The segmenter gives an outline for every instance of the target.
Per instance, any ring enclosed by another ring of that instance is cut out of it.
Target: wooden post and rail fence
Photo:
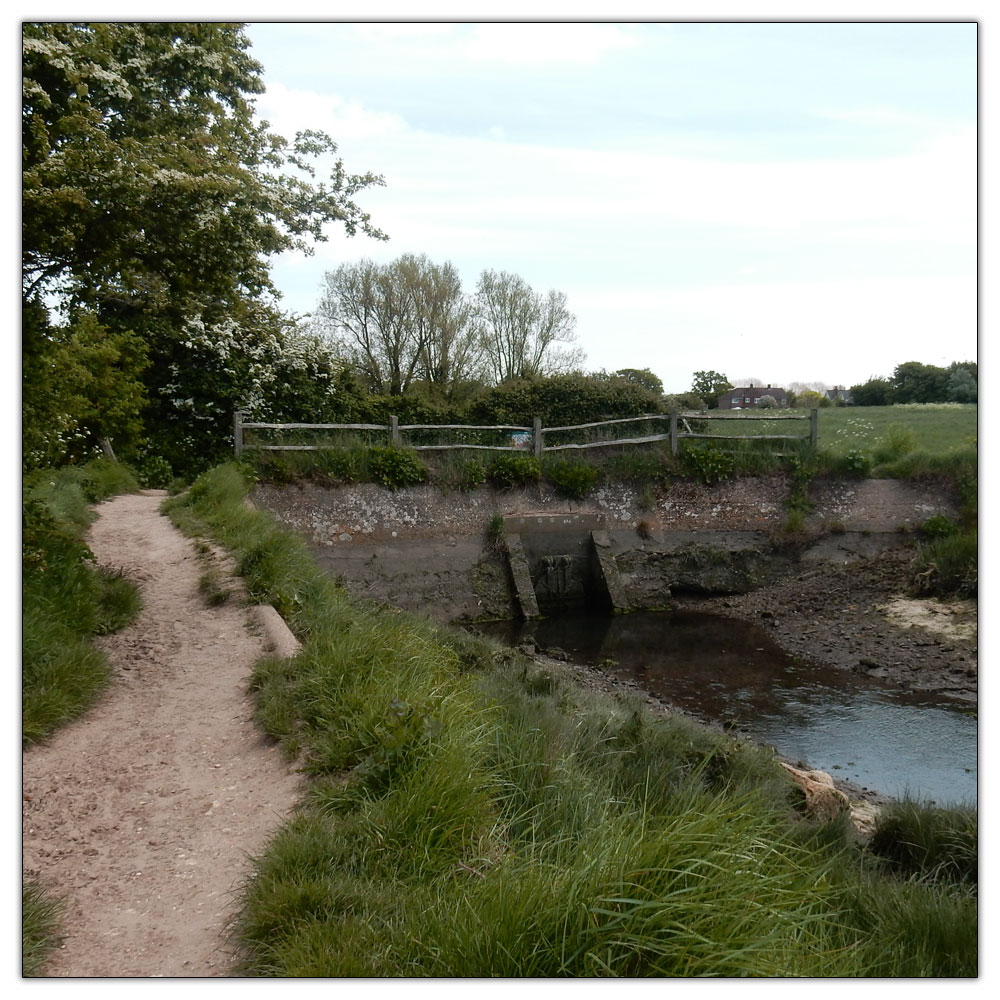
[[[245,421],[243,411],[236,411],[234,419],[234,445],[237,458],[249,449],[275,451],[311,451],[334,447],[329,444],[272,444],[246,441],[244,430],[364,431],[384,434],[390,447],[404,447],[403,432],[439,430],[446,431],[509,432],[509,443],[505,445],[490,445],[466,443],[405,445],[418,451],[449,450],[532,451],[539,460],[543,453],[624,445],[636,445],[670,440],[672,455],[678,455],[680,441],[686,439],[727,441],[750,440],[757,441],[808,442],[814,450],[818,441],[818,409],[813,408],[806,414],[775,414],[734,417],[709,412],[653,414],[567,426],[542,427],[541,418],[535,417],[532,425],[400,424],[396,415],[391,415],[388,424],[361,423],[351,424],[266,423]],[[809,422],[809,435],[757,434],[723,434],[697,433],[691,430],[690,421],[739,420],[749,424],[755,421],[793,420]],[[643,421],[668,421],[668,432],[571,444],[544,445],[544,434],[590,430]]]

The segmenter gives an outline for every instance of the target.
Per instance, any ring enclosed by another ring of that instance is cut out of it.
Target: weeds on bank
[[[111,672],[105,659],[90,643],[93,636],[117,630],[137,616],[141,603],[138,590],[119,572],[98,568],[82,536],[94,517],[90,504],[118,492],[137,488],[134,478],[122,467],[102,459],[84,467],[42,471],[25,479],[22,506],[22,737],[25,743],[36,743],[81,713],[105,684]]]
[[[902,975],[919,964],[923,975],[975,973],[975,900],[964,894],[864,870],[839,831],[825,832],[796,817],[794,789],[769,752],[725,739],[683,719],[654,717],[637,700],[590,695],[567,678],[503,648],[407,615],[352,599],[319,572],[299,541],[242,504],[245,486],[232,466],[214,470],[168,506],[179,521],[209,532],[234,553],[256,598],[276,604],[305,645],[296,658],[262,660],[252,682],[259,720],[312,777],[306,800],[257,859],[243,888],[238,933],[250,975],[327,977],[629,975]],[[938,937],[953,946],[946,959],[932,950]],[[887,935],[900,947],[872,948]]]

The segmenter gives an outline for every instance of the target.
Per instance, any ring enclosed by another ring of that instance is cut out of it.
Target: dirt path
[[[89,543],[101,564],[120,569],[143,590],[144,607],[136,623],[101,642],[116,671],[112,685],[87,715],[23,756],[23,867],[67,902],[61,928],[65,938],[44,972],[53,977],[212,977],[230,975],[235,959],[227,942],[227,926],[233,915],[234,891],[247,871],[247,855],[257,853],[296,799],[299,778],[253,724],[246,684],[252,664],[266,652],[264,636],[237,601],[209,608],[197,590],[204,568],[193,546],[157,510],[164,495],[151,492],[117,498],[100,506]]]

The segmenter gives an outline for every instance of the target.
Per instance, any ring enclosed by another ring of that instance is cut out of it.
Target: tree
[[[438,266],[424,256],[404,255],[389,264],[377,264],[369,260],[343,265],[325,276],[325,291],[316,312],[321,328],[338,343],[365,380],[371,392],[401,396],[419,380],[447,389],[478,374],[480,351],[471,321],[471,305],[463,292],[457,271],[450,262]]]
[[[978,365],[974,362],[953,362],[948,369],[948,382],[947,386],[948,400],[963,403],[976,403],[978,399]]]
[[[417,257],[406,255],[398,261],[401,277],[414,303],[414,318],[423,347],[419,367],[420,378],[449,397],[459,385],[478,378],[482,372],[482,353],[472,321],[472,304],[462,287],[460,276],[452,263],[434,264],[424,255]]]
[[[241,335],[252,339],[258,322],[279,322],[268,266],[271,255],[288,250],[309,251],[331,222],[384,239],[353,199],[360,190],[383,181],[372,174],[348,175],[329,136],[307,131],[290,143],[253,119],[253,95],[263,92],[259,64],[248,55],[249,43],[240,25],[219,23],[27,23],[23,29],[22,177],[22,293],[25,303],[58,300],[65,316],[87,309],[109,336],[130,331],[146,342],[150,363],[143,376],[149,398],[148,424],[172,409],[174,372],[194,363],[185,333],[193,322],[213,331],[231,322],[251,324]],[[329,163],[329,178],[317,182],[317,161]],[[235,383],[219,396],[220,402],[236,391]]]
[[[352,198],[360,189],[383,181],[371,174],[348,175],[336,160],[328,182],[316,184],[312,158],[336,153],[336,145],[322,133],[301,133],[291,145],[254,120],[251,95],[263,92],[259,64],[248,56],[249,43],[239,25],[216,23],[145,23],[28,23],[23,28],[22,205],[24,296],[55,289],[101,310],[105,305],[192,313],[271,290],[266,259],[286,249],[310,250],[311,241],[326,239],[322,227],[333,220],[381,238]]]
[[[796,406],[800,408],[805,408],[809,409],[818,408],[826,408],[832,406],[832,401],[822,393],[814,389],[807,389],[796,394]]]
[[[480,275],[475,298],[474,315],[487,373],[495,382],[567,373],[580,365],[584,359],[583,351],[571,346],[575,340],[575,317],[567,310],[565,293],[551,290],[544,296],[537,293],[519,276],[508,272],[487,270]]]
[[[718,395],[734,387],[723,374],[713,370],[696,371],[693,376],[692,391],[700,397],[707,408],[718,408]]]
[[[817,392],[823,395],[831,388],[827,383],[821,381],[805,382],[797,382],[788,383],[787,389],[797,394],[809,391]]]
[[[949,397],[948,389],[949,373],[946,369],[917,362],[907,362],[897,366],[892,375],[893,403],[926,403],[947,401]]]
[[[92,313],[78,313],[69,325],[50,327],[44,309],[37,302],[28,302],[22,313],[22,466],[27,470],[90,458],[105,439],[127,440],[136,436],[141,428],[140,415],[147,400],[142,376],[149,363],[145,343],[131,331],[107,331]]]
[[[657,394],[662,396],[664,391],[662,380],[648,368],[640,369],[626,368],[617,370],[614,375],[622,378],[626,381],[643,387]]]
[[[893,386],[887,378],[872,376],[864,383],[852,386],[850,390],[854,405],[861,406],[883,406],[890,405],[893,400]]]

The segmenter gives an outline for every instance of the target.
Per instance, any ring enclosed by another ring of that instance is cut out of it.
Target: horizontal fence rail
[[[533,425],[399,424],[397,416],[391,415],[388,424],[358,423],[328,424],[248,422],[242,410],[234,414],[234,447],[237,458],[247,450],[278,451],[313,451],[336,446],[327,444],[293,444],[246,442],[244,430],[373,431],[384,435],[390,446],[403,447],[403,433],[411,431],[443,431],[508,432],[508,443],[503,445],[465,443],[405,445],[415,450],[453,450],[532,451],[539,459],[543,452],[591,449],[619,445],[635,445],[670,440],[673,455],[678,455],[680,441],[685,439],[727,441],[807,441],[814,449],[818,442],[818,409],[813,408],[808,414],[734,415],[706,412],[649,414],[574,425],[543,427],[540,418],[534,418]],[[692,431],[690,421],[739,421],[744,425],[762,421],[785,420],[809,421],[808,435],[780,434],[713,434]],[[631,437],[612,437],[588,442],[545,445],[543,436],[560,432],[577,432],[626,424],[652,421],[666,422],[669,428],[664,432]]]

